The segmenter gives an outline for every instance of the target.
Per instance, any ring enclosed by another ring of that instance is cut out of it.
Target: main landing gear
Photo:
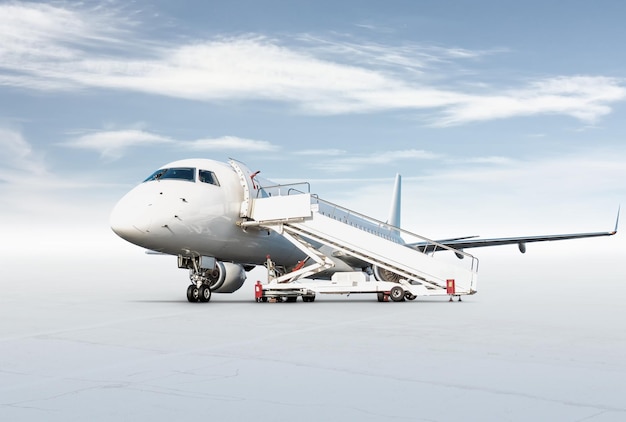
[[[197,285],[192,284],[188,286],[187,291],[187,300],[190,302],[207,302],[211,299],[212,293],[209,286],[206,284],[202,284],[198,289]]]

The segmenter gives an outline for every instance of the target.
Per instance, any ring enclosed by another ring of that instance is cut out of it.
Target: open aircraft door
[[[243,199],[240,210],[240,217],[249,217],[252,199],[256,198],[260,187],[254,179],[258,172],[253,172],[242,163],[233,159],[229,159],[229,164],[232,166],[239,177],[240,183],[243,189]]]

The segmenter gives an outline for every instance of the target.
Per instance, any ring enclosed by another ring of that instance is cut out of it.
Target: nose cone
[[[112,212],[110,218],[110,225],[112,230],[119,236],[125,240],[140,246],[148,233],[150,228],[150,215],[149,211],[151,204],[147,203],[144,197],[134,190],[126,195],[117,203]]]

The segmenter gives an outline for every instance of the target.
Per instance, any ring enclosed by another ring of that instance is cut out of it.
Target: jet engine
[[[210,292],[223,293],[232,293],[239,289],[247,278],[244,265],[219,261],[212,257],[200,256],[188,256],[178,255],[178,268],[189,269],[192,286],[208,285]]]
[[[243,265],[226,262],[216,261],[213,270],[208,271],[207,276],[209,280],[209,285],[212,292],[217,293],[232,293],[241,288],[247,277]]]
[[[374,265],[372,268],[375,279],[379,281],[398,282],[403,277],[389,270]]]

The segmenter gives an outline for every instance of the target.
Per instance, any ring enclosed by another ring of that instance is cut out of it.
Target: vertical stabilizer
[[[396,173],[395,183],[393,193],[391,206],[388,217],[387,222],[389,224],[400,228],[401,220],[401,175]]]

